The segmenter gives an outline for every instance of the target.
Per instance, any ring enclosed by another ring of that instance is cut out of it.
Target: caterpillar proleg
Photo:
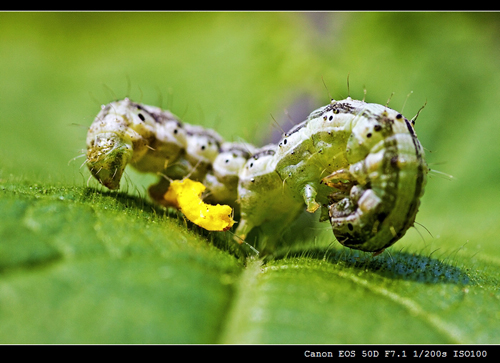
[[[280,142],[259,148],[243,143],[227,142],[215,131],[182,122],[171,113],[156,107],[139,104],[126,99],[103,106],[89,130],[87,138],[87,164],[92,175],[103,185],[111,189],[117,189],[125,167],[129,164],[140,171],[161,174],[158,183],[149,187],[149,195],[156,202],[166,206],[173,204],[165,198],[171,180],[180,180],[186,177],[202,183],[208,191],[205,202],[230,205],[239,219],[234,238],[241,243],[252,229],[259,227],[266,233],[277,234],[293,222],[304,209],[311,213],[321,208],[322,219],[330,221],[335,236],[342,245],[363,251],[380,252],[400,239],[414,223],[426,182],[428,170],[423,149],[416,135],[412,121],[386,106],[346,98],[339,101],[332,100],[329,104],[314,111],[302,122],[283,135]]]

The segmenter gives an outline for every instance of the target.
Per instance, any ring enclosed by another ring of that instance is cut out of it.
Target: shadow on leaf
[[[377,256],[368,253],[347,249],[349,248],[335,249],[321,249],[317,248],[295,253],[289,253],[275,259],[296,257],[309,258],[325,261],[343,268],[367,271],[378,274],[384,277],[392,279],[400,279],[426,283],[434,283],[473,284],[476,283],[466,271],[445,261],[429,256],[420,255],[401,251],[395,252],[386,252]]]

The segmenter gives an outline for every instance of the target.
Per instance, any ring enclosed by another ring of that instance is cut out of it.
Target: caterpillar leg
[[[302,191],[302,195],[304,199],[305,203],[307,207],[307,212],[312,213],[314,213],[320,206],[320,204],[316,201],[317,191],[314,187],[314,186],[310,184],[306,184]]]
[[[269,255],[275,252],[277,246],[282,238],[284,231],[297,216],[301,211],[301,207],[292,213],[287,213],[279,218],[267,221],[259,225],[255,225],[248,220],[243,218],[241,219],[235,232],[234,240],[241,245],[245,242],[250,232],[255,228],[257,228],[257,234],[258,238],[254,241],[251,241],[255,248],[259,251],[261,255]]]
[[[238,226],[234,234],[235,234],[234,239],[237,243],[242,244],[245,240],[248,234],[254,227],[255,226],[246,219],[242,218],[238,223]]]

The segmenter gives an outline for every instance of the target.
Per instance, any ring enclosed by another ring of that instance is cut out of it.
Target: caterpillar
[[[153,201],[165,206],[171,205],[165,197],[172,180],[191,179],[202,183],[208,191],[203,201],[230,205],[239,219],[234,238],[241,243],[254,228],[260,227],[264,235],[275,236],[292,223],[304,209],[311,213],[321,209],[320,221],[329,220],[338,243],[353,249],[379,253],[399,240],[414,223],[426,182],[428,170],[423,149],[414,130],[415,119],[408,120],[400,113],[386,106],[348,98],[334,101],[313,111],[306,119],[282,135],[280,142],[258,148],[250,144],[226,141],[215,131],[183,122],[169,111],[133,102],[127,98],[103,106],[88,131],[86,163],[92,175],[103,185],[110,189],[117,189],[126,166],[130,165],[140,171],[160,174],[159,182],[149,187],[148,192]]]

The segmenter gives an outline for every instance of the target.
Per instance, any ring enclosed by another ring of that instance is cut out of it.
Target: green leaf
[[[311,247],[302,252],[291,252],[266,262],[251,256],[244,260],[235,256],[223,235],[204,233],[175,214],[170,214],[136,197],[77,187],[51,187],[38,184],[3,183],[1,199],[2,221],[1,228],[0,341],[4,343],[364,343],[493,343],[499,333],[497,304],[499,296],[496,277],[499,271],[491,267],[489,273],[469,269],[465,262],[395,250],[377,257],[330,247]]]
[[[233,280],[237,278],[242,267],[239,261],[213,247],[185,228],[183,220],[168,215],[152,206],[124,195],[104,196],[88,189],[76,188],[46,188],[42,186],[22,187],[4,184],[1,202],[3,217],[0,248],[2,279],[0,283],[1,309],[0,342],[5,343],[183,343],[210,343],[216,340],[222,324],[221,318],[231,301]]]
[[[500,67],[497,60],[499,17],[498,13],[93,13],[0,13],[0,68],[2,72],[0,154],[0,343],[264,343],[433,343],[496,344],[500,336],[500,253],[498,247],[500,212],[497,101]],[[344,249],[335,241],[328,223],[316,223],[317,216],[304,215],[283,237],[275,255],[262,259],[245,246],[237,247],[230,233],[208,233],[184,220],[180,214],[157,207],[147,199],[145,189],[156,177],[128,170],[120,192],[108,192],[89,177],[82,157],[87,129],[103,103],[127,96],[137,101],[169,108],[189,123],[217,129],[227,140],[243,139],[261,146],[272,138],[274,119],[285,129],[302,120],[310,111],[329,102],[329,98],[364,98],[370,102],[385,103],[411,117],[427,102],[415,125],[432,171],[415,225],[402,240],[379,256]]]

